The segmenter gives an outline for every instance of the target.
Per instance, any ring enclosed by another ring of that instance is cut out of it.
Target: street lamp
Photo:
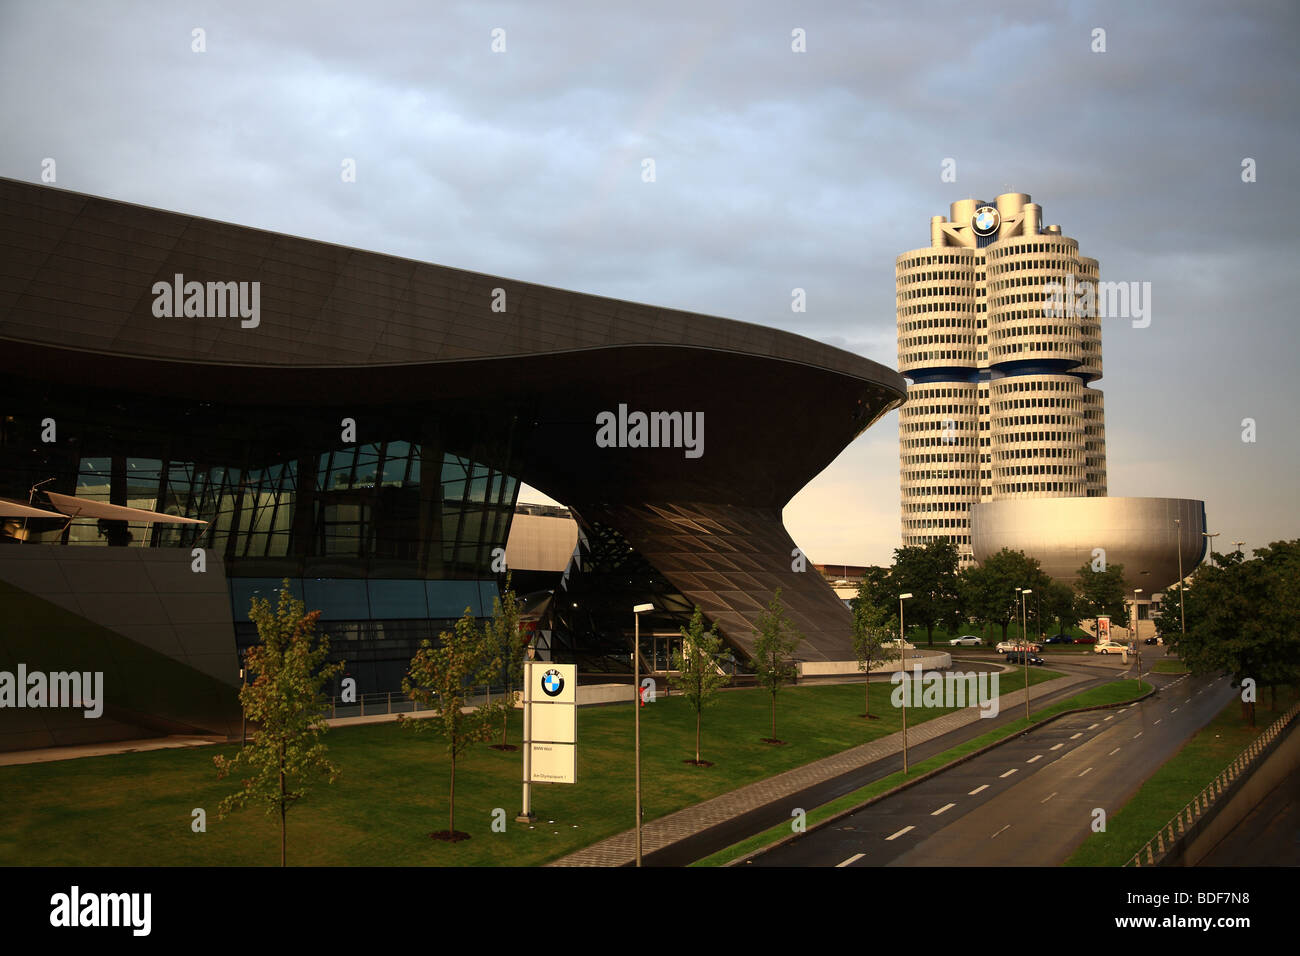
[[[1231,543],[1233,543],[1236,547],[1237,552],[1240,556],[1241,552],[1241,549],[1245,542],[1243,541],[1235,541]]]
[[[1209,544],[1209,552],[1211,559],[1213,565],[1217,568],[1217,563],[1214,562],[1213,547],[1213,538],[1222,534],[1218,532],[1214,533],[1201,532],[1203,536],[1209,539],[1208,546]]]
[[[1137,679],[1140,688],[1141,676],[1141,643],[1138,628],[1139,621],[1138,608],[1139,595],[1144,592],[1142,588],[1134,588],[1133,616],[1133,624],[1134,646],[1136,655],[1137,671]]]
[[[636,826],[636,867],[642,867],[642,828],[640,749],[639,714],[641,708],[639,666],[639,615],[653,610],[653,603],[634,605],[634,672],[633,691],[635,738],[634,742],[635,758],[635,804]]]
[[[1184,597],[1185,583],[1182,566],[1181,555],[1181,524],[1180,519],[1174,519],[1178,532],[1178,540],[1176,548],[1178,554],[1179,570],[1179,593],[1181,625],[1181,638],[1185,640],[1186,629],[1185,628],[1185,606]]]
[[[1027,637],[1026,606],[1025,596],[1032,593],[1032,589],[1017,589],[1021,596],[1022,614],[1022,651],[1024,667],[1025,713],[1026,719],[1030,717],[1029,694],[1029,645]]]
[[[903,689],[902,724],[902,737],[903,771],[905,775],[908,769],[906,709],[908,696],[905,653],[905,635],[903,601],[913,597],[911,592],[899,594],[900,618],[900,637],[899,641],[900,657],[900,672],[902,676],[900,685]]]

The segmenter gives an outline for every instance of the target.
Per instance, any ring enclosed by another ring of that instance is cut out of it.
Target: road
[[[1161,764],[1235,696],[1226,678],[1195,680],[1186,676],[1144,675],[1160,689],[1153,698],[1124,708],[1070,715],[1014,739],[985,754],[753,860],[749,866],[1016,866],[1050,866],[1062,863],[1089,834],[1095,808],[1113,814]]]
[[[1300,773],[1293,773],[1275,788],[1222,840],[1196,865],[1203,866],[1300,866]]]

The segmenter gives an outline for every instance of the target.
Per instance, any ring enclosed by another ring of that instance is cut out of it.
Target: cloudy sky
[[[778,326],[896,366],[893,263],[899,253],[929,244],[928,220],[957,199],[1026,191],[1100,266],[1103,279],[1152,283],[1151,326],[1103,321],[1110,494],[1204,498],[1210,529],[1252,547],[1300,534],[1300,382],[1296,298],[1300,116],[1300,16],[1294,3],[1083,3],[599,2],[136,3],[0,0],[0,175],[39,182],[43,158],[52,157],[63,188],[539,283]],[[899,542],[896,412],[867,432],[786,507],[787,527],[815,562],[885,563]],[[792,288],[807,289],[807,312],[790,311]],[[956,160],[956,183],[940,181],[944,159]],[[1256,161],[1257,182],[1242,182],[1243,159]],[[343,160],[356,160],[356,183],[341,180]],[[656,182],[641,181],[644,158],[655,159]],[[1256,441],[1242,441],[1244,418],[1256,421]],[[806,52],[792,51],[793,30],[804,30]],[[1104,29],[1105,52],[1093,52],[1095,29]]]

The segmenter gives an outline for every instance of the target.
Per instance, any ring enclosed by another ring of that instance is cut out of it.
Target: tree
[[[1076,571],[1078,598],[1075,608],[1079,618],[1096,618],[1100,616],[1109,616],[1113,622],[1124,622],[1128,621],[1126,599],[1128,592],[1123,573],[1124,565],[1117,563],[1108,564],[1101,570],[1094,570],[1091,564],[1085,563]]]
[[[473,743],[489,739],[495,732],[496,720],[501,709],[511,706],[513,702],[505,701],[471,710],[466,708],[466,697],[473,685],[485,680],[493,659],[483,630],[468,607],[451,632],[441,631],[438,646],[426,638],[421,643],[402,682],[403,691],[415,700],[437,711],[437,716],[420,719],[404,719],[405,715],[398,715],[402,724],[418,733],[433,730],[443,735],[450,763],[449,804],[449,829],[430,834],[433,838],[453,842],[469,839],[470,834],[454,830],[455,781],[457,761]]]
[[[782,684],[794,679],[797,671],[791,656],[804,637],[788,619],[780,598],[781,591],[778,587],[766,610],[759,615],[755,638],[754,662],[759,686],[767,690],[771,699],[771,737],[764,740],[769,743],[782,743],[776,738],[775,723],[775,708],[776,696]]]
[[[508,743],[509,718],[514,706],[515,694],[523,687],[523,665],[526,654],[526,647],[521,630],[521,608],[517,596],[511,587],[511,577],[508,572],[504,594],[493,599],[493,616],[485,625],[490,680],[504,686],[504,700],[500,709],[502,736],[500,744],[494,745],[494,749],[507,750],[518,749]]]
[[[339,776],[338,768],[327,759],[327,747],[319,738],[329,729],[324,717],[326,701],[322,688],[345,668],[343,662],[328,665],[329,641],[323,634],[317,641],[314,631],[321,612],[306,613],[304,603],[292,597],[287,580],[283,582],[274,613],[266,599],[252,598],[249,617],[256,625],[260,643],[247,651],[245,668],[257,678],[240,689],[239,699],[247,719],[257,727],[248,743],[232,758],[221,756],[214,758],[219,780],[244,767],[250,772],[240,791],[224,798],[218,807],[219,819],[251,801],[264,804],[268,815],[278,813],[280,824],[280,866],[286,866],[288,810],[308,793],[306,781],[323,775],[332,784]]]
[[[696,605],[688,628],[681,628],[683,643],[673,654],[673,667],[680,674],[675,682],[682,689],[685,699],[696,715],[696,740],[694,766],[712,765],[701,759],[701,724],[702,710],[714,700],[717,692],[729,680],[718,665],[722,651],[722,642],[714,627],[705,632],[701,609]]]
[[[1016,588],[1047,589],[1051,580],[1042,570],[1037,560],[1029,557],[1022,551],[1004,548],[979,564],[965,568],[958,578],[958,586],[968,613],[977,620],[1000,625],[1002,632],[1002,640],[1006,641],[1009,622],[1020,617],[1020,604]]]
[[[892,612],[893,600],[880,601],[884,596],[877,585],[864,578],[853,604],[853,645],[859,669],[866,673],[865,690],[864,719],[873,719],[869,712],[870,671],[874,665],[885,660],[884,645],[898,629],[898,617]]]
[[[1278,542],[1254,552],[1256,558],[1247,561],[1235,555],[1219,555],[1219,566],[1201,565],[1184,590],[1188,632],[1173,639],[1173,646],[1193,674],[1228,673],[1235,688],[1250,678],[1259,689],[1300,681],[1300,613],[1296,604],[1297,581],[1300,576],[1300,541]],[[1255,723],[1254,699],[1243,694],[1243,718]],[[1167,590],[1164,602],[1171,601]]]
[[[1075,616],[1076,602],[1076,595],[1069,585],[1052,580],[1046,583],[1042,588],[1040,608],[1043,621],[1059,626],[1061,633],[1076,626],[1079,619]]]
[[[895,550],[895,562],[891,572],[890,584],[894,586],[895,594],[910,592],[914,595],[907,609],[907,618],[911,623],[926,627],[928,644],[933,645],[933,630],[937,623],[952,627],[954,620],[959,626],[961,617],[961,597],[958,586],[957,570],[959,559],[956,548],[947,537],[928,542],[925,546],[907,546]]]

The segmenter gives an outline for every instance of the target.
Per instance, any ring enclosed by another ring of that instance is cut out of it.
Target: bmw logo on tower
[[[1000,223],[1000,215],[995,207],[985,205],[977,209],[971,221],[972,230],[979,236],[983,237],[990,236],[998,230]]]

